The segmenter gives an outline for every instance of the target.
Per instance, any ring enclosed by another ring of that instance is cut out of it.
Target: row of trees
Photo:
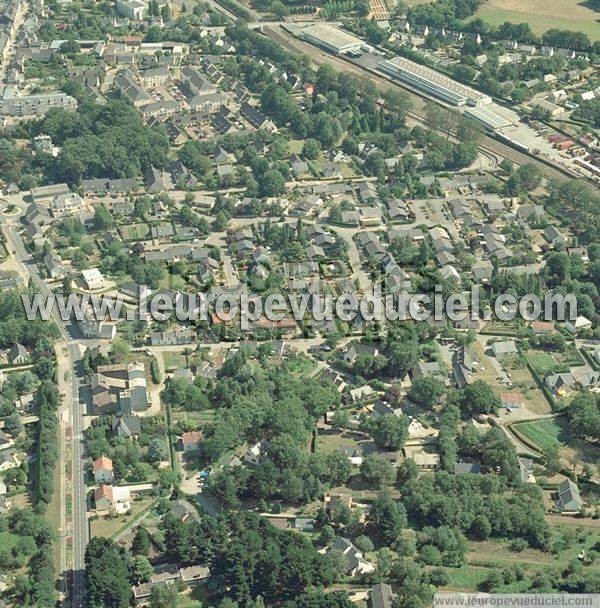
[[[57,431],[58,427],[57,410],[60,400],[58,389],[54,383],[45,380],[40,386],[35,396],[35,404],[38,411],[39,421],[37,427],[37,455],[35,466],[34,500],[39,509],[44,510],[51,501],[54,491],[54,473],[58,457],[58,442]]]

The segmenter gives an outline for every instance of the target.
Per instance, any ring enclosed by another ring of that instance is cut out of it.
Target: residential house
[[[455,463],[454,468],[454,475],[467,473],[474,474],[481,474],[481,463],[474,461],[461,461]]]
[[[93,469],[94,479],[96,483],[105,484],[109,484],[113,482],[114,476],[113,463],[111,459],[103,455],[101,455],[98,459],[93,462]]]
[[[289,160],[294,176],[298,178],[308,175],[310,173],[310,169],[308,163],[300,158],[297,154],[292,154]]]
[[[348,347],[346,351],[343,355],[343,359],[346,363],[353,364],[360,355],[364,356],[375,357],[379,355],[379,350],[376,345],[370,344],[364,344],[354,341]]]
[[[524,397],[521,393],[515,392],[517,393],[501,393],[500,396],[502,407],[511,410],[519,408],[524,405]]]
[[[579,316],[573,321],[568,321],[564,324],[567,330],[574,334],[584,330],[591,329],[592,325],[592,321],[583,316]]]
[[[524,483],[536,483],[535,477],[533,471],[533,466],[534,464],[532,459],[527,458],[518,456],[518,461],[521,480]]]
[[[4,450],[0,452],[0,472],[12,469],[20,466],[20,460],[18,459],[14,450]]]
[[[568,514],[571,513],[579,513],[582,508],[582,503],[578,486],[571,479],[567,478],[557,486],[556,505],[558,510],[562,513]]]
[[[541,334],[545,335],[554,333],[554,326],[551,322],[543,321],[536,320],[531,322],[530,326],[534,333]]]
[[[131,509],[131,493],[129,487],[122,487],[105,484],[101,484],[94,492],[95,503],[97,512],[104,512],[112,509],[119,513],[125,513]]]
[[[4,496],[0,494],[0,515],[5,515],[10,511],[12,507],[12,503]]]
[[[371,563],[364,559],[363,554],[349,539],[342,537],[337,537],[332,544],[327,550],[328,553],[334,551],[340,553],[345,563],[346,575],[352,577],[358,575],[371,573],[375,570],[375,566]]]
[[[149,297],[151,293],[151,291],[147,286],[138,284],[133,282],[126,282],[121,285],[119,289],[122,294],[135,300],[142,301]]]
[[[174,330],[152,333],[151,338],[151,344],[154,346],[174,346],[188,344],[192,344],[196,342],[196,335],[194,331],[190,329],[178,329]]]
[[[8,360],[11,365],[21,365],[26,364],[29,360],[29,354],[27,350],[23,345],[19,343],[15,343],[8,351]]]
[[[441,364],[437,361],[428,362],[420,361],[411,370],[413,379],[432,376],[444,382],[447,380],[446,375],[443,370]]]
[[[79,194],[72,192],[67,192],[69,193],[60,194],[53,198],[50,204],[49,210],[54,218],[61,218],[73,215],[79,215],[82,213],[83,205],[83,200]]]
[[[58,255],[50,251],[44,256],[44,262],[48,270],[51,279],[61,279],[65,277],[68,273],[69,269],[63,262],[59,255]]]
[[[488,260],[479,260],[473,264],[472,269],[472,275],[475,282],[480,283],[486,283],[490,281],[492,277],[493,273],[493,264]]]
[[[14,444],[14,440],[10,438],[7,434],[0,430],[0,450],[2,450],[6,449],[10,447]]]
[[[544,377],[544,384],[549,388],[553,395],[558,396],[565,396],[575,384],[575,379],[572,373],[569,372],[565,373],[556,373],[552,371],[548,371]]]
[[[414,461],[418,468],[422,470],[437,470],[440,466],[440,455],[436,453],[419,452],[412,455]]]
[[[105,280],[102,274],[98,268],[92,268],[88,269],[81,270],[82,277],[86,285],[87,289],[94,290],[103,288],[105,284]]]
[[[369,592],[368,605],[369,608],[393,608],[394,599],[394,595],[392,591],[392,588],[389,584],[381,582],[374,585]]]
[[[134,437],[138,437],[141,433],[141,419],[135,416],[125,415],[121,415],[121,416],[113,418],[112,427],[112,431],[117,437],[129,439]]]
[[[248,449],[244,455],[243,459],[244,463],[249,464],[256,466],[265,460],[268,451],[269,445],[266,440],[261,440],[261,441],[252,446]]]
[[[199,430],[194,431],[184,432],[181,437],[181,444],[183,451],[187,453],[197,451],[199,448],[199,444],[203,437],[203,432]]]
[[[566,245],[567,240],[562,234],[555,226],[550,225],[545,228],[544,233],[545,238],[550,244],[554,246],[561,245]]]
[[[492,353],[495,357],[498,357],[515,354],[517,353],[517,349],[516,344],[513,340],[505,340],[503,341],[495,342],[489,346]]]
[[[452,361],[452,371],[454,379],[458,387],[461,388],[473,382],[473,374],[478,368],[478,362],[475,354],[468,346],[464,345],[456,350],[453,354]]]
[[[91,381],[92,397],[92,402],[97,413],[118,411],[123,415],[131,415],[135,412],[141,412],[146,410],[148,406],[148,397],[146,387],[145,369],[143,363],[134,362],[128,364],[99,366]]]
[[[145,180],[146,188],[149,193],[154,194],[166,191],[173,190],[174,186],[172,181],[172,177],[170,173],[164,170],[160,170],[151,165],[145,175]]]
[[[67,183],[59,183],[46,186],[42,186],[31,189],[30,196],[33,203],[40,205],[49,205],[54,198],[59,195],[64,195],[70,193]]]

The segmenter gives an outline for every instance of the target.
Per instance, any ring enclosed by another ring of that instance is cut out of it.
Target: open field
[[[543,450],[551,448],[557,445],[560,446],[564,445],[568,439],[568,433],[565,427],[558,422],[557,419],[545,419],[533,422],[526,422],[515,425],[516,429],[537,445]]]
[[[587,7],[582,0],[553,0],[549,3],[545,0],[487,0],[477,12],[474,17],[480,18],[492,25],[498,26],[507,21],[514,23],[528,23],[534,33],[540,34],[549,29],[554,28],[581,31],[588,35],[591,40],[600,40],[600,14]]]

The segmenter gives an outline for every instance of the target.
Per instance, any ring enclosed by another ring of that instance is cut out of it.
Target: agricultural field
[[[553,418],[536,421],[519,423],[514,428],[542,449],[540,450],[546,450],[557,446],[561,447],[567,442],[569,435],[564,421]]]
[[[583,0],[553,0],[549,3],[545,0],[487,0],[475,14],[475,18],[480,18],[492,25],[497,26],[507,21],[514,23],[528,23],[534,33],[541,34],[547,30],[553,28],[581,31],[589,36],[592,41],[600,39],[599,13],[587,7]]]

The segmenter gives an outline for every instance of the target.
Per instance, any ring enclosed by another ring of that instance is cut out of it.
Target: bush
[[[433,545],[423,545],[420,550],[420,561],[428,565],[433,565],[438,566],[442,564],[442,555],[439,549]]]
[[[154,384],[160,384],[162,378],[157,359],[153,358],[150,364],[150,368],[152,380]]]
[[[527,548],[528,544],[526,540],[521,538],[516,538],[511,541],[508,546],[510,550],[516,552],[520,552]]]

